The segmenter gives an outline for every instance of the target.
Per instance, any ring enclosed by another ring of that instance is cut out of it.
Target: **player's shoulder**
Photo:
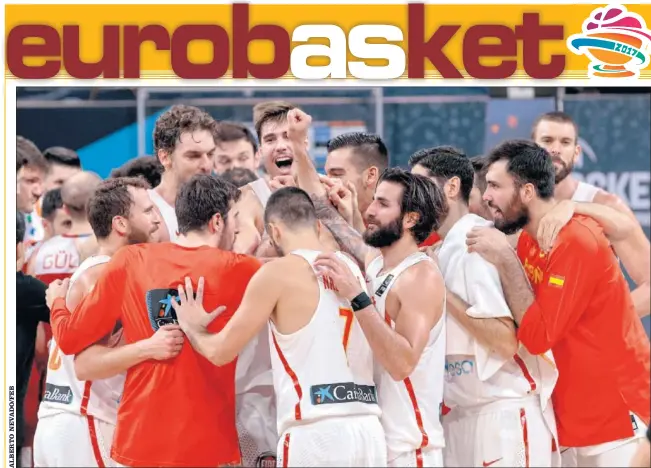
[[[408,289],[416,288],[420,290],[429,290],[430,286],[434,286],[439,283],[443,284],[443,277],[435,261],[428,257],[425,258],[411,265],[402,272],[396,281],[396,286],[401,289],[408,285]],[[426,288],[422,287],[425,285],[429,286]]]
[[[570,250],[579,250],[587,252],[595,252],[601,247],[609,248],[609,244],[601,226],[593,219],[589,217],[581,215],[574,215],[563,229],[559,233],[555,248],[562,246]]]

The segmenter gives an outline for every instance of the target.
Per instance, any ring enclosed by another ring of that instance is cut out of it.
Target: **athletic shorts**
[[[402,467],[407,468],[434,467],[443,467],[443,452],[439,449],[433,449],[424,451],[419,449],[415,451],[401,454],[388,462],[387,466],[398,468]]]
[[[95,418],[65,412],[39,419],[36,430],[34,442],[34,467],[97,467],[101,465],[108,467],[116,466],[114,462],[110,459],[110,453],[115,426]]]
[[[386,443],[383,429],[377,416],[351,416],[333,418],[293,427],[281,435],[277,449],[278,467],[319,467],[328,466],[351,467],[377,467],[386,466]]]

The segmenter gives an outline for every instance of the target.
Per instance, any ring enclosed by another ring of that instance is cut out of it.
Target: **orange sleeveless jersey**
[[[525,232],[520,236],[517,252],[535,292],[535,301],[528,309],[519,327],[518,338],[533,355],[552,349],[560,373],[552,398],[556,414],[560,446],[581,447],[594,445],[634,436],[629,411],[635,413],[648,425],[650,417],[650,361],[649,340],[635,311],[628,287],[616,258],[602,230],[594,220],[580,216],[575,216],[561,232],[550,255],[542,254],[537,243]]]
[[[235,421],[235,361],[222,367],[215,366],[193,350],[187,338],[181,352],[176,358],[166,361],[149,360],[129,369],[118,413],[118,420],[111,453],[113,460],[128,466],[216,466],[239,463],[240,457]],[[127,343],[132,343],[151,337],[159,326],[175,322],[176,317],[169,299],[175,297],[177,287],[189,275],[195,286],[200,276],[205,278],[204,306],[209,312],[222,304],[228,308],[209,327],[210,332],[220,331],[239,306],[248,282],[261,265],[257,259],[209,247],[187,248],[172,243],[133,245],[119,250],[107,265],[95,288],[80,304],[71,316],[61,298],[54,302],[51,319],[54,335],[61,350],[67,354],[76,354],[111,331],[117,320],[121,320]]]

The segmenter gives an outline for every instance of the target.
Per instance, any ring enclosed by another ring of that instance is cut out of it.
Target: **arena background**
[[[426,88],[206,88],[49,88],[29,87],[17,89],[17,133],[32,140],[42,149],[52,146],[65,146],[78,151],[84,168],[107,178],[112,169],[139,155],[152,153],[151,133],[157,116],[175,102],[196,105],[209,111],[216,119],[239,121],[252,126],[252,106],[261,100],[282,99],[295,103],[313,116],[314,124],[311,139],[311,153],[319,167],[324,163],[326,143],[332,136],[349,131],[366,130],[381,134],[389,146],[391,166],[405,166],[410,155],[419,148],[444,144],[457,146],[473,157],[506,138],[529,138],[532,121],[538,114],[557,109],[569,113],[579,125],[583,154],[574,171],[587,181],[619,195],[634,210],[648,237],[650,233],[651,90],[647,88]],[[643,322],[649,334],[651,321],[647,316]]]

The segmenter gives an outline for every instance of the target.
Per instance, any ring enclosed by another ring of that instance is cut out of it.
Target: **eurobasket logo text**
[[[591,61],[588,71],[589,77],[627,78],[638,77],[641,70],[649,65],[650,59],[647,51],[651,42],[651,32],[647,29],[645,21],[640,15],[629,12],[623,5],[611,5],[606,7],[595,9],[588,19],[584,21],[581,34],[574,34],[568,38],[567,43],[570,50],[577,55],[585,54]]]
[[[540,14],[536,11],[522,13],[519,19],[508,24],[475,24],[468,27],[448,21],[437,26],[432,34],[426,34],[424,4],[407,4],[407,28],[386,24],[359,24],[347,32],[335,24],[328,24],[327,17],[319,24],[303,24],[290,31],[275,24],[249,24],[249,4],[235,4],[231,7],[231,26],[229,31],[217,24],[183,24],[170,31],[161,24],[107,24],[103,26],[102,40],[97,46],[99,60],[81,60],[80,47],[83,25],[67,24],[58,29],[48,24],[21,24],[12,28],[7,35],[7,67],[15,77],[29,79],[45,79],[54,77],[63,72],[77,79],[108,78],[139,78],[141,74],[141,46],[145,43],[153,43],[158,52],[167,53],[172,71],[182,79],[217,79],[228,75],[237,78],[277,79],[290,74],[299,79],[314,80],[329,78],[394,79],[405,75],[409,78],[439,77],[449,79],[469,77],[483,79],[505,79],[515,75],[519,64],[529,77],[537,79],[554,79],[565,71],[566,54],[542,53],[543,46],[550,42],[565,41],[563,24],[541,24]],[[270,63],[254,63],[249,56],[249,44],[255,41],[273,43],[274,57]],[[210,42],[213,52],[211,60],[195,64],[189,57],[188,48],[193,41]],[[316,57],[329,59],[328,65],[314,65]],[[453,55],[462,59],[463,71],[449,57]],[[437,19],[433,14],[428,19],[428,30]],[[436,68],[436,74],[430,73],[428,67]],[[449,44],[454,37],[455,47]]]

